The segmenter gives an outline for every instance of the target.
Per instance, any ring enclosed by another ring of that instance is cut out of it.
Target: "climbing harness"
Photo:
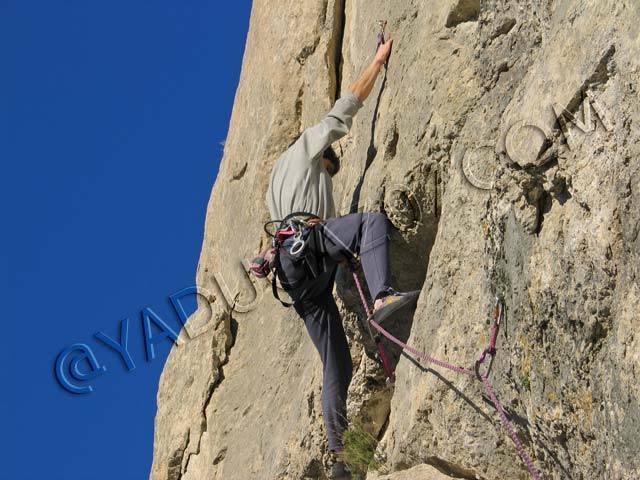
[[[515,431],[514,427],[508,419],[504,410],[487,378],[496,352],[495,345],[500,324],[504,317],[505,313],[504,300],[497,296],[493,311],[494,322],[489,346],[484,350],[475,365],[475,371],[452,365],[429,356],[402,342],[382,327],[369,316],[368,321],[373,327],[378,332],[403,349],[426,361],[446,369],[478,379],[482,382],[497,411],[504,426],[515,445],[524,463],[535,480],[542,480],[532,461]],[[367,302],[357,276],[354,273],[354,280],[358,289],[363,305],[368,313]],[[486,375],[479,372],[479,367],[485,360],[488,354],[492,357]]]
[[[304,254],[306,247],[310,248],[310,252],[305,252],[313,257],[315,252],[325,253],[322,247],[322,242],[319,238],[322,233],[322,220],[314,215],[298,212],[287,216],[284,220],[278,220],[267,222],[264,226],[265,232],[273,238],[272,245],[251,261],[251,271],[257,278],[263,278],[273,271],[272,286],[272,292],[275,298],[285,307],[290,307],[294,304],[284,302],[278,295],[276,282],[279,265],[279,255],[284,247],[283,244],[286,239],[292,236],[293,242],[289,250],[289,255],[298,256]],[[377,348],[379,358],[387,375],[386,382],[392,386],[396,380],[379,333],[374,333],[369,322],[363,322],[366,329]],[[305,264],[311,278],[322,281],[322,276],[328,273],[323,254],[322,263],[314,269],[313,264],[318,262],[315,258]],[[362,299],[364,297],[356,272],[361,267],[356,257],[345,252],[347,267],[353,274]],[[271,233],[267,227],[276,223],[278,227],[275,233]],[[365,303],[364,305],[367,318],[373,313]]]
[[[294,304],[283,301],[279,296],[277,290],[277,281],[280,264],[279,256],[282,250],[286,250],[283,243],[292,236],[293,242],[286,253],[294,257],[304,258],[304,267],[309,277],[319,283],[327,279],[329,273],[326,267],[326,261],[322,255],[319,259],[316,254],[323,251],[322,244],[320,238],[323,220],[315,215],[305,212],[295,212],[280,220],[269,221],[264,224],[264,230],[272,239],[272,245],[252,260],[251,265],[251,272],[258,278],[267,277],[269,273],[273,272],[272,285],[272,292],[275,298],[285,307],[290,307]],[[279,225],[275,233],[269,232],[269,226],[275,224]],[[289,289],[289,294],[302,290],[303,286]]]

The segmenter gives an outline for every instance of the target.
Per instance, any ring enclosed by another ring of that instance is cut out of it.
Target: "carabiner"
[[[290,253],[295,256],[296,256],[300,253],[301,253],[304,248],[306,243],[302,238],[302,230],[297,230],[293,237],[294,241],[293,244],[290,249]]]
[[[482,377],[480,373],[480,365],[485,361],[486,355],[490,355],[490,359],[484,377],[487,378],[490,374],[495,357],[495,352],[496,354],[495,348],[493,351],[489,351],[489,349],[485,349],[480,359],[475,362],[475,366],[474,368],[476,376],[479,380],[482,380]]]

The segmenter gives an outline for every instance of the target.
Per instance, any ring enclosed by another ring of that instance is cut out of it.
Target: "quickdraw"
[[[379,29],[376,51],[385,43],[385,33],[387,22],[386,20],[378,20],[378,24],[380,31]]]
[[[504,302],[501,296],[496,296],[493,311],[493,323],[490,340],[489,344],[483,351],[479,359],[475,363],[475,371],[477,379],[481,379],[480,368],[481,365],[485,360],[488,354],[491,357],[488,364],[486,372],[484,376],[488,378],[496,355],[496,342],[500,326],[505,316],[505,309]]]
[[[514,444],[524,463],[535,480],[542,480],[542,477],[535,467],[531,458],[526,451],[512,424],[507,417],[505,412],[486,375],[479,372],[479,366],[489,354],[492,358],[491,363],[495,354],[495,345],[500,324],[504,318],[505,312],[505,306],[502,297],[497,296],[493,311],[494,324],[489,345],[483,352],[480,359],[476,363],[475,371],[461,367],[456,366],[434,358],[413,348],[400,340],[383,328],[369,316],[368,320],[375,330],[397,345],[402,349],[430,363],[455,372],[479,379],[483,384],[496,409],[503,424]],[[358,277],[354,274],[354,280],[358,288],[365,311],[368,307]]]

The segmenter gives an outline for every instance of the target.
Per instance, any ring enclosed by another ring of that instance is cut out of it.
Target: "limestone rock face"
[[[297,133],[318,121],[371,60],[376,47],[377,19],[388,19],[387,36],[394,37],[393,55],[349,133],[337,146],[343,166],[333,185],[338,212],[385,210],[393,224],[391,263],[397,289],[422,289],[417,308],[384,323],[399,339],[437,358],[470,369],[489,339],[491,301],[502,295],[508,310],[490,380],[537,468],[549,479],[640,479],[640,271],[640,171],[639,114],[640,4],[635,0],[534,1],[520,0],[444,0],[439,2],[364,0],[254,0],[242,71],[220,169],[209,203],[197,280],[200,289],[199,308],[180,334],[185,343],[173,346],[159,385],[151,480],[324,479],[327,457],[320,402],[321,364],[300,318],[272,298],[268,281],[256,282],[246,277],[246,262],[269,243],[261,227],[269,218],[264,198],[272,165]],[[377,454],[384,467],[367,479],[530,479],[480,382],[439,368],[430,369],[387,343],[397,377],[395,388],[388,387],[361,322],[363,310],[348,274],[340,270],[336,290],[356,369],[349,393],[349,415],[380,440]]]
[[[451,477],[442,473],[432,466],[422,464],[402,471],[386,475],[379,476],[374,473],[369,474],[367,477],[368,480],[449,480]]]

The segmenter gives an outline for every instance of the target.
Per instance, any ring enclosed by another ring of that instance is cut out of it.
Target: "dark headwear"
[[[330,160],[334,168],[334,172],[332,176],[338,173],[340,166],[340,161],[337,155],[331,146],[330,146],[323,152],[322,157]],[[298,140],[302,133],[298,134],[290,143],[287,148],[290,148]]]
[[[334,170],[332,175],[330,176],[333,176],[338,173],[338,172],[340,168],[340,161],[337,155],[331,146],[329,146],[323,153],[323,158],[326,158],[331,161],[332,164],[334,168],[332,169]]]

